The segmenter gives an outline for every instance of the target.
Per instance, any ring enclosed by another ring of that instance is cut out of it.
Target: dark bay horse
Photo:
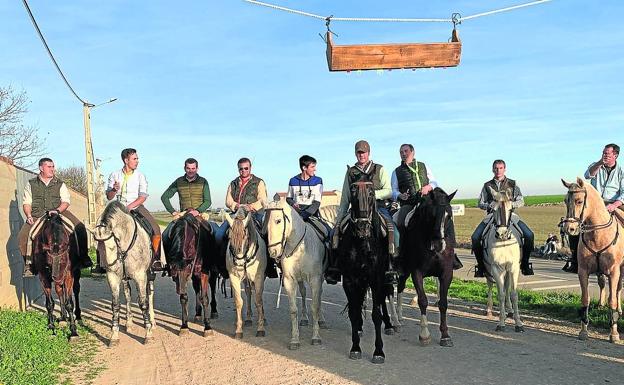
[[[55,304],[52,295],[52,282],[59,299],[61,312],[61,321],[69,319],[70,339],[78,337],[76,321],[81,319],[79,300],[80,259],[78,255],[78,244],[63,223],[61,216],[57,214],[52,215],[46,214],[43,225],[33,243],[33,269],[40,279],[46,300],[46,306],[48,317],[48,328],[55,332],[55,317],[53,313]],[[75,305],[72,296],[72,292],[75,299]]]
[[[448,291],[453,275],[454,248],[455,244],[452,216],[452,209],[450,203],[455,194],[447,195],[441,188],[436,188],[423,197],[421,203],[417,206],[404,234],[400,239],[400,249],[405,271],[411,274],[418,296],[418,303],[421,313],[419,341],[424,345],[428,344],[431,340],[426,313],[428,302],[424,288],[424,277],[433,276],[439,278],[439,298],[438,305],[440,313],[440,326],[441,336],[440,345],[448,347],[453,346],[452,340],[448,333],[447,318],[446,314],[448,305],[447,298]]]
[[[203,309],[204,337],[214,334],[210,325],[210,318],[218,318],[215,294],[217,277],[216,266],[216,259],[219,254],[212,229],[208,223],[203,223],[192,215],[188,213],[173,222],[170,228],[163,237],[163,244],[167,261],[173,279],[176,284],[176,291],[180,298],[182,310],[180,334],[188,333],[188,314],[187,305],[188,301],[187,284],[190,277],[196,295],[195,320],[201,320]],[[210,302],[209,292],[213,296]],[[209,314],[209,303],[211,306]]]
[[[367,289],[371,288],[372,306],[372,317],[375,327],[375,348],[372,359],[372,363],[383,364],[385,360],[381,330],[382,316],[381,308],[385,300],[387,289],[384,284],[385,273],[389,258],[387,242],[382,231],[381,218],[376,209],[375,193],[372,182],[363,180],[353,183],[350,189],[350,199],[351,203],[350,220],[337,250],[340,270],[343,276],[343,288],[348,300],[348,313],[351,324],[352,338],[352,344],[349,357],[353,359],[360,359],[362,355],[360,344],[360,334],[363,323],[363,307],[366,295]]]

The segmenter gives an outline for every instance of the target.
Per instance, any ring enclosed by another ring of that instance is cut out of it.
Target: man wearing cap
[[[348,213],[350,204],[350,195],[349,193],[351,184],[365,178],[372,181],[376,199],[378,211],[386,221],[387,224],[396,232],[389,212],[388,207],[392,194],[390,179],[383,166],[375,163],[369,159],[370,155],[370,147],[367,141],[361,140],[355,144],[355,154],[357,161],[354,166],[349,167],[345,175],[343,184],[341,200],[336,219],[336,223],[332,241],[332,248],[337,250],[339,235],[339,231],[342,220]],[[336,284],[340,279],[340,272],[335,252],[331,252],[330,257],[329,266],[326,273],[326,281],[330,284]],[[390,262],[386,276],[387,283],[393,283],[396,279],[396,275]],[[389,261],[396,256],[396,248],[389,244],[389,252],[390,256]]]

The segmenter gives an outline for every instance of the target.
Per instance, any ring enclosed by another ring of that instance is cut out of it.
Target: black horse
[[[176,291],[179,296],[182,309],[182,323],[180,329],[180,334],[188,333],[188,314],[187,305],[188,301],[187,286],[190,277],[196,295],[195,316],[196,321],[202,320],[202,311],[203,309],[204,337],[213,334],[209,319],[218,317],[217,306],[215,294],[218,275],[216,271],[217,263],[220,253],[212,230],[209,224],[204,222],[187,213],[173,223],[163,238],[163,242],[167,263],[170,269],[171,276],[176,284]],[[210,313],[207,311],[210,301]],[[208,298],[210,290],[211,300]]]
[[[78,337],[76,324],[76,320],[81,320],[81,310],[79,305],[80,279],[81,273],[79,252],[87,252],[79,250],[77,239],[69,231],[65,226],[60,215],[47,213],[41,228],[33,243],[33,271],[40,279],[46,300],[46,306],[48,317],[48,328],[55,334],[55,317],[53,313],[55,304],[52,294],[52,282],[59,298],[61,321],[69,320],[70,338]]]
[[[385,361],[381,331],[382,316],[381,307],[385,300],[387,291],[393,289],[384,286],[385,274],[388,263],[388,251],[387,242],[382,232],[381,219],[376,209],[375,193],[372,182],[364,180],[353,183],[350,189],[350,199],[351,203],[350,220],[337,250],[340,270],[343,276],[343,288],[348,300],[348,313],[352,330],[352,345],[349,357],[353,359],[360,359],[362,355],[360,344],[360,337],[363,321],[363,307],[367,290],[371,289],[372,303],[372,317],[375,327],[375,350],[373,354],[372,362],[381,364]]]
[[[405,280],[410,272],[418,295],[418,302],[421,314],[421,331],[419,337],[420,342],[424,345],[428,344],[431,340],[426,313],[428,302],[424,288],[424,278],[428,276],[436,276],[439,280],[439,298],[438,305],[440,313],[440,328],[441,336],[440,345],[449,347],[453,345],[452,341],[448,333],[447,318],[446,314],[448,305],[447,299],[448,289],[452,280],[455,242],[454,226],[452,218],[452,209],[450,203],[455,194],[447,195],[441,188],[436,188],[428,194],[423,196],[408,224],[407,228],[400,239],[400,250],[404,264],[403,269],[408,273],[400,279],[399,291],[404,285]]]

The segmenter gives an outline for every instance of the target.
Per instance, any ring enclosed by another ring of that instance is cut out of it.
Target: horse
[[[578,177],[575,183],[568,183],[562,179],[562,183],[568,190],[565,200],[567,213],[563,226],[567,234],[573,236],[581,236],[577,250],[578,274],[581,290],[581,308],[579,313],[581,320],[581,330],[578,336],[579,340],[586,340],[588,336],[587,328],[589,321],[588,313],[590,301],[588,287],[588,278],[591,273],[603,274],[607,277],[609,286],[610,330],[609,341],[616,344],[620,339],[616,324],[622,312],[620,303],[620,292],[622,288],[622,277],[624,277],[624,237],[619,235],[623,229],[622,224],[615,218],[613,213],[609,213],[600,195],[595,188]]]
[[[512,231],[512,215],[513,211],[511,199],[512,191],[508,190],[498,192],[489,187],[490,193],[494,199],[493,217],[484,231],[484,261],[487,271],[488,295],[487,310],[491,315],[492,299],[492,287],[494,282],[497,287],[499,306],[499,321],[495,331],[505,331],[506,309],[510,311],[509,301],[513,307],[513,315],[516,332],[524,332],[524,327],[519,315],[517,290],[520,271],[521,248],[519,240]]]
[[[285,202],[276,197],[265,209],[264,225],[267,233],[269,256],[281,264],[283,283],[288,296],[291,322],[291,338],[288,347],[291,351],[300,348],[297,300],[297,287],[300,287],[303,305],[305,310],[306,295],[304,282],[307,282],[311,289],[313,334],[311,341],[312,345],[320,345],[322,341],[319,333],[321,316],[321,302],[323,275],[327,264],[325,256],[325,247],[323,239],[329,234],[322,236],[318,234],[311,223],[304,222],[300,215]],[[307,313],[304,309],[305,316],[301,321],[305,326],[307,319]]]
[[[243,321],[242,312],[243,302],[241,294],[241,283],[245,283],[248,296],[248,307],[246,324],[251,324],[250,300],[252,288],[255,292],[255,302],[257,313],[257,326],[256,337],[264,337],[266,333],[262,294],[264,289],[265,271],[267,260],[266,244],[260,235],[250,213],[245,214],[243,210],[239,209],[233,218],[228,215],[224,215],[230,226],[230,232],[226,257],[226,265],[230,280],[236,307],[236,322],[235,339],[243,339]]]
[[[348,301],[347,307],[351,325],[352,345],[349,355],[350,359],[361,359],[362,353],[360,346],[360,335],[363,323],[362,314],[368,287],[371,291],[372,307],[372,318],[375,328],[375,349],[373,353],[372,362],[376,364],[381,364],[385,362],[385,357],[381,332],[382,315],[381,308],[385,300],[388,289],[384,286],[385,274],[389,259],[388,248],[382,228],[382,219],[376,208],[375,192],[371,181],[364,179],[357,182],[352,183],[349,190],[351,204],[349,220],[337,250],[338,265],[343,277],[343,289]]]
[[[78,254],[78,247],[76,238],[72,243],[72,236],[65,226],[60,215],[46,213],[46,217],[42,218],[44,222],[33,243],[33,270],[38,275],[46,300],[46,307],[48,319],[48,328],[56,335],[54,310],[55,304],[52,294],[52,282],[59,300],[61,317],[60,321],[64,321],[69,317],[70,341],[78,337],[76,321],[81,319],[81,312],[79,304],[80,281],[80,260]],[[75,306],[72,296],[72,292],[75,299]]]
[[[150,268],[152,256],[151,239],[148,233],[123,204],[117,201],[112,201],[106,206],[94,227],[86,227],[93,234],[96,241],[103,242],[106,247],[105,258],[108,282],[111,289],[112,301],[111,300],[112,314],[111,334],[109,340],[109,346],[116,346],[119,342],[120,295],[120,286],[123,281],[134,280],[138,293],[139,306],[142,312],[145,330],[144,343],[147,344],[153,340],[153,328],[155,324],[153,302],[153,276],[151,277]],[[130,300],[129,293],[125,293],[129,312]]]
[[[419,340],[422,346],[428,345],[431,341],[426,311],[429,303],[424,288],[424,278],[428,276],[436,276],[439,281],[439,297],[438,306],[440,313],[440,330],[441,334],[440,345],[446,347],[452,347],[453,343],[448,331],[447,320],[448,296],[448,289],[453,278],[454,238],[448,233],[453,230],[452,209],[450,203],[456,192],[448,196],[441,188],[437,187],[428,194],[424,195],[420,203],[414,210],[414,214],[410,219],[404,235],[401,239],[400,251],[407,273],[411,274],[418,296],[418,303],[421,314]]]
[[[176,292],[179,296],[182,309],[179,335],[188,334],[188,312],[187,305],[188,301],[187,284],[190,277],[196,295],[195,316],[196,321],[201,321],[203,309],[204,337],[211,336],[213,332],[209,320],[218,316],[215,293],[217,276],[216,268],[216,260],[219,254],[212,228],[209,223],[202,223],[202,218],[196,218],[191,214],[187,213],[174,220],[169,230],[163,238],[164,249],[171,276],[176,284]],[[212,302],[209,297],[209,293],[212,294]]]

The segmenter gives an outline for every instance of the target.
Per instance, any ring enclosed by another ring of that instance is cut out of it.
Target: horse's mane
[[[238,213],[235,215],[233,224],[231,228],[231,232],[229,238],[233,245],[237,246],[242,245],[245,240],[245,228],[241,225],[244,219],[239,217]],[[246,228],[249,234],[249,238],[252,242],[256,240],[256,236],[255,225],[251,216],[247,222],[247,226]]]
[[[111,201],[105,208],[100,217],[101,224],[107,224],[120,212],[125,214],[129,214],[127,207],[119,201]]]

